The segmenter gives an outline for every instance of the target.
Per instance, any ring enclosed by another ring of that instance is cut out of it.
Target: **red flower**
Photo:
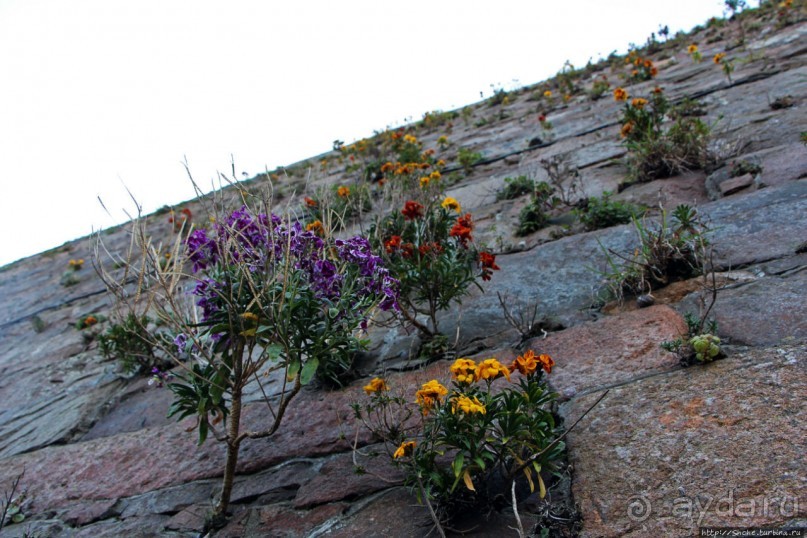
[[[542,114],[538,116],[538,121],[542,123],[546,121],[546,116],[543,114]]]
[[[464,216],[458,217],[457,222],[452,227],[449,233],[450,236],[457,237],[460,243],[463,247],[467,247],[467,242],[472,240],[471,233],[473,229],[473,224],[471,218],[471,214],[467,214]]]
[[[404,243],[406,244],[401,245],[402,253],[402,257],[405,258],[411,258],[414,252],[414,245],[411,243]]]
[[[389,240],[384,243],[385,249],[387,253],[391,253],[400,248],[402,240],[401,236],[393,235]]]
[[[482,268],[482,278],[485,282],[491,280],[493,270],[498,270],[501,268],[495,264],[495,260],[496,256],[488,252],[479,252],[479,261]]]
[[[405,203],[404,209],[401,211],[407,220],[414,220],[423,217],[423,205],[411,200],[410,200]]]
[[[304,201],[307,207],[317,207],[318,204],[317,201],[309,197],[304,197]]]

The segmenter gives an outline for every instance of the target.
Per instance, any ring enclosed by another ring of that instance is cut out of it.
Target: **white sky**
[[[238,169],[251,175],[326,152],[336,138],[350,142],[433,109],[450,110],[479,100],[480,91],[490,96],[492,84],[506,88],[535,83],[555,74],[567,59],[577,66],[644,40],[661,25],[669,25],[671,35],[722,14],[723,0],[598,0],[485,2],[478,0],[337,1],[153,0],[0,0],[0,230],[0,265],[36,253],[125,220],[123,209],[133,210],[124,183],[148,211],[194,197],[180,161],[186,156],[197,181],[208,186],[218,170],[229,171],[231,153]],[[96,197],[100,196],[114,217],[103,212]]]

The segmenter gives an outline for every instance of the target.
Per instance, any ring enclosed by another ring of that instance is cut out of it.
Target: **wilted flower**
[[[404,208],[401,212],[407,220],[413,220],[418,219],[423,217],[423,213],[424,207],[420,203],[410,200],[405,203]]]
[[[641,98],[633,98],[631,102],[631,106],[638,109],[643,109],[646,104],[648,103],[647,99]]]
[[[416,443],[415,441],[407,441],[402,443],[394,453],[393,456],[394,459],[398,459],[404,457],[410,456],[414,450]]]
[[[621,129],[620,133],[623,138],[627,137],[633,130],[635,123],[631,120],[624,124]]]
[[[370,381],[368,385],[364,386],[363,388],[367,395],[383,391],[387,391],[388,387],[385,381],[381,378],[376,377]]]
[[[495,262],[496,255],[488,252],[479,252],[479,261],[482,268],[482,278],[485,282],[491,280],[493,270],[500,270],[500,268]]]

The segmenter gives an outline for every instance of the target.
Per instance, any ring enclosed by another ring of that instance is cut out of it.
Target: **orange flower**
[[[555,364],[554,360],[550,356],[545,354],[542,354],[538,356],[537,360],[547,374],[551,373],[552,368]]]
[[[375,377],[377,378],[372,379],[369,384],[363,387],[363,388],[367,395],[383,391],[389,390],[387,385],[385,381],[381,378]]]
[[[306,231],[311,231],[317,235],[322,235],[324,232],[323,223],[319,220],[314,220],[314,221],[306,225]]]
[[[420,187],[423,188],[427,188],[429,184],[430,180],[430,177],[426,176],[424,176],[419,179]]]
[[[552,96],[552,91],[550,90],[546,90],[543,95],[544,95],[545,98],[551,98]]]
[[[530,350],[519,356],[513,361],[510,367],[510,372],[517,370],[523,375],[529,375],[536,371],[538,367],[534,352]]]
[[[643,109],[644,106],[648,103],[647,99],[641,98],[633,98],[631,102],[631,106],[638,109]]]
[[[303,198],[306,205],[306,206],[311,207],[317,207],[319,203],[315,200],[307,196]]]
[[[510,380],[510,371],[505,367],[495,358],[491,358],[483,361],[478,365],[476,373],[476,380],[478,381],[482,379],[488,380],[488,379],[492,380],[497,378],[503,376]]]
[[[695,44],[691,44],[690,46],[689,44],[687,51],[689,54],[693,54],[697,52],[698,52],[698,46]]]
[[[614,90],[614,99],[617,101],[625,101],[629,98],[628,92],[621,87],[619,87]]]
[[[410,200],[405,203],[404,209],[401,212],[407,220],[415,220],[419,218],[423,217],[423,213],[424,207],[420,203]]]
[[[472,240],[471,233],[473,229],[473,225],[470,212],[464,216],[458,218],[456,222],[452,227],[449,233],[450,237],[457,237],[462,246],[467,246],[467,242]]]
[[[631,120],[624,124],[621,129],[620,133],[623,138],[627,137],[632,131],[635,125],[633,121]]]
[[[392,163],[388,161],[381,166],[381,172],[384,173],[391,171],[396,167],[392,164]]]
[[[654,77],[658,75],[658,71],[657,67],[653,66],[654,67],[651,67],[649,72],[651,77]]]
[[[350,195],[350,191],[349,187],[345,186],[339,186],[337,190],[337,195],[340,197],[344,198]]]
[[[432,380],[422,385],[421,389],[416,392],[416,402],[421,406],[423,415],[428,415],[429,410],[440,403],[442,397],[448,393],[448,390],[436,380]]]
[[[477,370],[477,365],[473,360],[466,358],[459,358],[454,362],[450,368],[450,370],[457,382],[461,384],[469,384],[475,381]]]
[[[384,243],[385,249],[387,253],[391,253],[400,248],[402,241],[402,237],[397,235],[393,235],[389,240]]]
[[[431,180],[440,180],[441,178],[441,174],[439,171],[435,170],[430,173],[429,178]],[[438,164],[439,166],[439,162],[438,160]]]
[[[720,64],[726,55],[725,53],[717,53],[713,58],[713,62],[716,64]]]

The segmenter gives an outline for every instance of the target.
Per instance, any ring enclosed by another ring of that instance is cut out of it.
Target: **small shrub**
[[[533,192],[535,188],[534,180],[525,175],[521,175],[514,178],[508,177],[504,178],[504,187],[496,193],[496,199],[497,201],[514,199],[526,194]]]
[[[547,387],[544,375],[550,373],[554,362],[549,356],[527,351],[507,367],[492,357],[478,363],[468,358],[457,359],[450,368],[453,378],[449,388],[434,379],[424,384],[413,397],[409,395],[394,396],[386,381],[377,377],[364,387],[368,399],[353,406],[357,418],[385,443],[390,458],[405,472],[405,482],[416,494],[420,502],[434,508],[436,523],[449,522],[462,511],[489,511],[500,496],[510,499],[510,485],[518,479],[543,499],[547,489],[544,480],[546,474],[558,471],[557,463],[565,449],[550,408],[556,397]],[[506,378],[508,382],[503,387],[500,378]],[[511,376],[519,375],[517,384]]]
[[[582,209],[576,210],[576,214],[585,227],[588,231],[614,226],[620,224],[625,224],[640,216],[642,212],[642,208],[626,202],[615,200],[611,200],[611,192],[605,191],[601,197],[593,197],[588,199]]]
[[[83,330],[87,328],[91,327],[97,324],[102,321],[101,316],[94,314],[88,314],[78,319],[74,325],[76,330]]]
[[[35,315],[30,318],[31,325],[35,333],[41,333],[45,330],[47,326],[43,319],[39,315]]]
[[[481,161],[483,157],[481,153],[472,151],[466,148],[459,148],[457,156],[457,161],[463,169],[466,175],[470,174],[474,165]]]
[[[754,175],[755,176],[763,172],[762,166],[756,163],[746,160],[733,161],[729,166],[730,168],[730,177],[739,177],[748,174]]]
[[[704,122],[672,108],[660,88],[656,89],[649,98],[634,98],[628,102],[630,96],[623,88],[617,88],[614,93],[615,100],[625,102],[622,117],[621,136],[628,151],[627,162],[630,177],[632,181],[643,182],[670,177],[686,170],[701,168],[708,162],[708,145],[710,129]]]
[[[631,257],[626,257],[605,249],[608,268],[603,274],[610,289],[619,300],[623,300],[625,294],[636,295],[649,294],[655,289],[666,285],[673,281],[685,279],[700,274],[704,265],[708,228],[698,215],[696,210],[686,205],[678,205],[669,219],[666,211],[662,211],[660,223],[653,228],[637,218],[633,220],[640,244]],[[620,258],[624,263],[617,263],[613,257]]]
[[[610,89],[610,84],[607,79],[607,78],[604,74],[597,77],[593,83],[591,88],[588,93],[590,99],[595,101],[603,97]]]
[[[450,307],[452,303],[459,304],[473,283],[478,285],[478,279],[489,280],[493,271],[499,269],[495,262],[495,255],[478,249],[472,237],[474,225],[471,214],[462,214],[460,204],[453,198],[443,197],[439,185],[428,183],[415,200],[407,200],[401,209],[375,222],[371,228],[370,235],[376,248],[381,251],[391,275],[400,282],[399,304],[406,323],[415,326],[428,341],[438,335],[437,313]],[[428,317],[427,324],[417,320],[419,313]]]
[[[547,182],[541,182],[536,184],[530,202],[519,212],[519,224],[515,235],[522,236],[530,234],[545,227],[549,218],[546,211],[552,207],[551,199],[554,190]]]
[[[105,332],[98,335],[99,350],[106,359],[119,361],[126,373],[134,373],[145,374],[152,373],[154,368],[163,369],[171,366],[172,362],[169,358],[159,357],[156,352],[158,348],[153,343],[155,338],[161,337],[165,340],[171,340],[166,336],[152,334],[147,327],[152,321],[148,316],[138,316],[130,312],[120,323],[113,323]],[[164,345],[168,345],[168,341],[164,341]]]
[[[725,354],[720,346],[721,342],[720,338],[716,336],[717,326],[713,320],[706,324],[704,319],[687,312],[684,317],[688,330],[686,335],[671,341],[666,341],[661,344],[662,349],[675,354],[682,366],[689,366],[709,362],[723,358]]]

